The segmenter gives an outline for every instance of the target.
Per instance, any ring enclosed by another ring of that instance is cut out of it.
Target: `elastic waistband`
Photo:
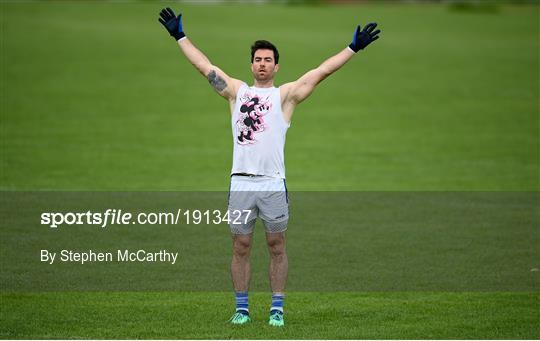
[[[237,181],[250,182],[260,182],[275,181],[279,181],[281,182],[285,180],[282,178],[273,177],[266,175],[256,175],[245,173],[234,173],[232,174],[231,175],[231,180]]]
[[[265,175],[258,175],[246,173],[235,173],[231,174],[231,178],[233,176],[237,176],[254,177],[265,177]]]

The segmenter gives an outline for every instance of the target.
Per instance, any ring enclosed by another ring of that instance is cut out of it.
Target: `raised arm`
[[[197,48],[193,44],[186,36],[183,29],[182,20],[182,14],[176,16],[170,8],[166,8],[161,11],[159,20],[171,35],[177,42],[182,52],[190,62],[209,82],[217,93],[230,101],[235,100],[238,89],[242,82],[229,76],[219,68],[211,63],[209,59]]]
[[[309,71],[297,80],[293,82],[285,84],[281,87],[282,99],[282,105],[287,121],[289,121],[296,105],[300,103],[308,97],[319,83],[338,70],[354,56],[358,51],[363,49],[372,42],[379,38],[380,29],[375,31],[377,23],[370,23],[360,30],[360,25],[358,25],[350,45],[335,55],[324,61],[321,65],[314,69]]]

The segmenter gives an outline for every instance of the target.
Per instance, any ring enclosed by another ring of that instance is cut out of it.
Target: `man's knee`
[[[281,257],[285,255],[286,254],[285,247],[285,238],[284,233],[272,233],[274,234],[269,233],[267,236],[267,243],[271,257]]]
[[[252,241],[251,235],[237,235],[233,236],[233,250],[234,256],[245,258],[243,257],[248,257],[251,249]]]

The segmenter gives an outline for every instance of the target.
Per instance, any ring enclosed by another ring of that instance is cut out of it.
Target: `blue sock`
[[[282,293],[273,293],[272,296],[272,303],[270,311],[272,312],[277,311],[283,314],[284,298],[284,294]]]
[[[236,299],[236,312],[240,312],[249,315],[248,302],[248,292],[237,292],[235,293]]]

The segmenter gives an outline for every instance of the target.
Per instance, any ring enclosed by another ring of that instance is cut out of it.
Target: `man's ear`
[[[275,64],[275,68],[274,72],[277,73],[279,69],[279,64]]]

